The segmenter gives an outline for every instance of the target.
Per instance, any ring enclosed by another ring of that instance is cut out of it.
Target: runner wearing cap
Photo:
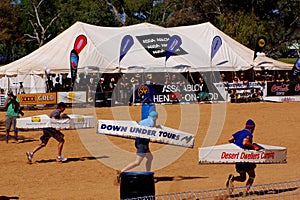
[[[46,146],[50,138],[52,137],[58,141],[58,151],[56,159],[57,162],[64,162],[68,159],[63,156],[62,155],[62,151],[65,140],[64,139],[64,135],[60,130],[59,128],[43,128],[43,134],[40,138],[41,142],[38,146],[34,148],[34,150],[30,152],[26,152],[27,160],[28,158],[29,163],[32,163],[32,160],[33,156],[37,151]],[[65,111],[66,105],[64,102],[60,102],[59,104],[58,102],[57,108],[51,112],[50,117],[50,118],[57,119],[61,119],[61,113]]]
[[[153,156],[151,152],[150,153],[149,144],[150,140],[145,138],[136,138],[135,141],[135,146],[137,150],[136,154],[137,154],[136,160],[134,162],[130,163],[118,173],[117,180],[119,183],[120,179],[120,173],[127,171],[135,167],[139,166],[145,156],[147,160],[146,163],[146,171],[150,171],[153,158]],[[148,118],[145,119],[139,122],[139,125],[143,126],[154,127],[156,126],[156,121],[158,117],[158,113],[155,111],[151,111],[149,114]]]
[[[247,121],[244,129],[239,131],[235,133],[230,137],[228,141],[235,144],[243,149],[254,150],[258,150],[260,149],[258,145],[256,145],[252,142],[254,129],[255,129],[255,123],[252,119],[247,120]],[[249,180],[248,178],[246,185],[246,190],[244,194],[246,196],[250,188],[254,181],[256,164],[254,163],[239,162],[237,163],[236,164],[236,170],[239,174],[239,176],[234,176],[230,174],[226,183],[226,187],[231,188],[233,188],[233,183],[234,181],[243,182],[246,180],[246,172],[249,176]]]

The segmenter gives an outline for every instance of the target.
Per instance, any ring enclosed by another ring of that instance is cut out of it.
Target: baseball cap
[[[66,108],[67,107],[65,103],[63,102],[59,102],[57,106],[59,108],[63,108],[61,107]]]
[[[255,123],[252,119],[248,119],[246,123],[246,128],[255,128]]]
[[[155,111],[151,111],[149,114],[150,117],[158,117],[158,113]]]

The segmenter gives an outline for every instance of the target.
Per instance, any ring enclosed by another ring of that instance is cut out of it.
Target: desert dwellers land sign
[[[269,145],[257,144],[263,148],[259,151],[251,150],[245,150],[241,148],[234,144],[223,144],[225,145],[220,145],[204,147],[199,148],[199,164],[212,164],[216,163],[223,164],[240,162],[259,163],[270,163],[274,164],[279,163],[287,163],[287,150],[285,147],[273,146]]]

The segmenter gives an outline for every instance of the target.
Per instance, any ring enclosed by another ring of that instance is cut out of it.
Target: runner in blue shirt
[[[243,182],[246,180],[246,173],[248,174],[249,178],[247,181],[246,186],[246,190],[244,194],[242,195],[247,195],[248,192],[254,181],[256,164],[254,163],[239,162],[237,163],[236,164],[236,170],[239,174],[239,176],[234,176],[230,174],[226,183],[226,188],[231,188],[231,192],[232,192],[233,184],[234,181]],[[246,123],[245,129],[239,131],[235,133],[230,137],[228,141],[235,144],[243,149],[254,150],[259,150],[260,148],[252,142],[253,138],[253,134],[255,127],[255,123],[253,120],[249,119]]]
[[[117,172],[117,180],[119,183],[120,179],[120,174],[133,168],[139,166],[145,156],[147,160],[146,163],[146,171],[150,171],[153,158],[153,156],[151,152],[150,153],[149,144],[150,140],[145,138],[136,138],[135,141],[135,146],[137,150],[136,155],[137,153],[136,160],[131,163],[130,163],[120,171]],[[155,127],[156,125],[156,121],[158,117],[158,113],[155,111],[151,111],[149,114],[148,118],[145,119],[139,122],[139,125],[144,126],[151,127]]]

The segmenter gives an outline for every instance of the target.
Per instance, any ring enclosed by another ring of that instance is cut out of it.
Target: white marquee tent
[[[102,27],[86,24],[81,22],[77,22],[52,40],[32,53],[18,60],[4,66],[0,67],[0,76],[35,75],[43,75],[45,67],[48,67],[52,73],[69,73],[70,68],[69,57],[75,41],[76,37],[82,34],[87,37],[87,45],[79,55],[78,73],[82,73],[88,70],[90,72],[105,73],[122,72],[126,73],[133,72],[181,72],[188,69],[190,72],[201,71],[233,71],[246,70],[253,67],[259,70],[263,67],[266,69],[278,70],[283,69],[287,70],[292,68],[292,65],[280,62],[267,57],[259,57],[253,62],[253,57],[254,51],[242,45],[228,36],[208,22],[202,24],[189,26],[166,28],[146,23],[123,27]],[[165,49],[167,41],[172,35],[177,35],[181,37],[182,41],[181,49],[175,53],[179,54],[169,58],[165,66],[165,57],[159,55],[161,49]],[[126,35],[132,35],[134,42],[132,47],[119,65],[120,46],[122,39]],[[211,45],[212,41],[215,36],[220,36],[222,40],[222,45],[212,61],[210,58]],[[25,88],[28,83],[23,81]],[[177,67],[179,66],[189,66],[187,67]]]

